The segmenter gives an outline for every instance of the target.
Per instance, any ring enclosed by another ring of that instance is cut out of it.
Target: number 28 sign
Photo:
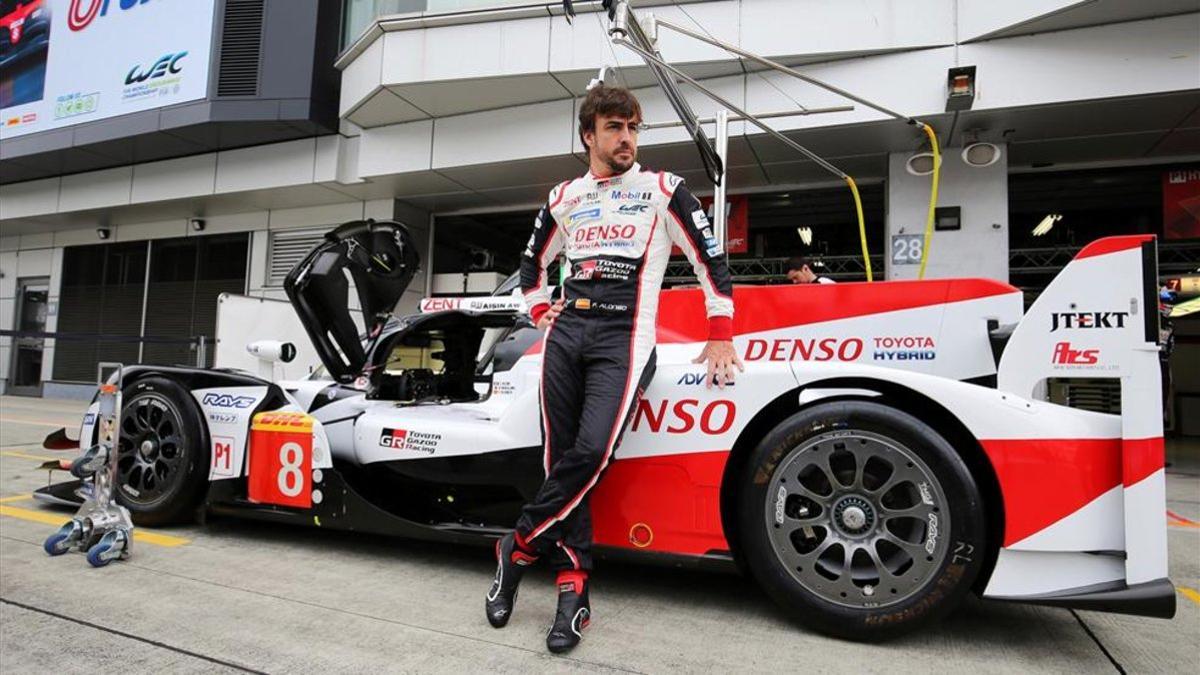
[[[893,234],[891,244],[891,263],[895,265],[919,264],[923,253],[924,236],[920,234]]]
[[[266,412],[255,415],[251,427],[249,450],[249,468],[248,497],[251,502],[293,507],[308,508],[312,506],[312,440],[313,418],[301,412]]]

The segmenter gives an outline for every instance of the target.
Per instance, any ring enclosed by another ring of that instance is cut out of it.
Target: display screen
[[[10,138],[204,98],[207,92],[215,0],[0,0],[0,138]]]

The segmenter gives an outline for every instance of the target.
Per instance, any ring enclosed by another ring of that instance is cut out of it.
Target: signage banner
[[[1162,180],[1164,238],[1168,240],[1200,238],[1200,166],[1184,169],[1173,169],[1162,172]]]
[[[10,138],[204,98],[207,92],[215,0],[0,0],[0,138]]]
[[[747,195],[733,195],[727,197],[726,207],[727,215],[725,252],[729,254],[744,253],[748,252],[749,206],[749,199]],[[713,197],[702,197],[698,198],[710,222],[712,222],[714,214],[712,206],[713,202]],[[677,246],[673,246],[671,256],[682,256],[684,252]]]

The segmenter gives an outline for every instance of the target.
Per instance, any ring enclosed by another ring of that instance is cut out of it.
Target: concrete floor
[[[955,672],[1195,672],[1200,630],[1200,528],[1176,520],[1169,528],[1171,578],[1179,589],[1179,612],[1171,621],[971,600],[937,629],[880,646],[853,644],[821,637],[787,621],[751,582],[735,576],[679,572],[650,567],[603,564],[593,587],[594,622],[583,644],[567,658],[546,654],[543,638],[556,601],[549,574],[536,570],[526,582],[512,624],[500,632],[489,627],[481,613],[482,598],[494,569],[489,551],[219,519],[205,526],[172,527],[158,543],[139,542],[132,559],[95,571],[77,554],[49,559],[40,544],[71,513],[51,510],[27,498],[31,490],[45,483],[47,475],[32,468],[55,453],[40,449],[40,438],[57,427],[78,425],[82,403],[0,396],[0,668],[4,673],[125,671],[426,672],[630,671],[635,672],[756,671]],[[1181,519],[1200,522],[1200,446],[1171,446],[1168,508]]]

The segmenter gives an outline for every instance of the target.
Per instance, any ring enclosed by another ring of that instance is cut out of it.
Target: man
[[[793,256],[788,260],[787,269],[787,278],[791,284],[808,284],[812,283],[823,284],[831,284],[836,282],[828,277],[818,276],[812,269],[810,261],[806,256]]]
[[[524,509],[514,531],[497,542],[498,569],[485,604],[490,624],[500,628],[509,621],[523,570],[544,556],[558,572],[558,609],[547,639],[548,649],[557,653],[573,649],[591,618],[588,591],[592,537],[588,497],[609,462],[636,403],[654,372],[655,321],[660,288],[673,245],[679,245],[691,262],[705,294],[709,328],[708,341],[695,363],[707,362],[709,385],[725,386],[742,366],[732,346],[732,285],[721,242],[717,241],[698,201],[675,175],[643,170],[636,162],[640,104],[628,90],[600,85],[590,90],[579,111],[580,137],[589,154],[589,174],[556,186],[538,216],[521,264],[521,286],[537,328],[545,330],[541,398],[546,478],[537,495]],[[571,266],[563,298],[550,305],[546,269],[563,250]]]

